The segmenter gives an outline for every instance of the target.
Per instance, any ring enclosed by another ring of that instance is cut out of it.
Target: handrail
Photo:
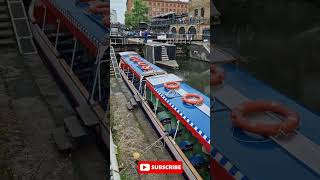
[[[35,5],[35,0],[32,0],[30,3],[28,10],[28,15],[31,23],[34,23],[32,24],[36,23],[36,20],[34,16],[34,12],[33,14]]]

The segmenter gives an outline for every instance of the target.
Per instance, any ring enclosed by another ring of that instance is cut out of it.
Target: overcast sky
[[[117,12],[117,19],[120,23],[124,23],[124,16],[126,9],[126,1],[128,0],[110,0],[110,3],[111,9],[115,9]],[[182,0],[180,1],[184,1],[188,2],[188,0]]]

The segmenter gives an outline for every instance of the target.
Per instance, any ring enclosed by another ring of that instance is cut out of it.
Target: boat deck
[[[60,18],[65,18],[67,19],[69,23],[70,23],[81,32],[86,35],[89,40],[98,47],[104,44],[106,44],[107,40],[106,35],[109,35],[108,30],[102,23],[102,16],[94,15],[87,12],[87,9],[89,5],[88,3],[78,3],[78,5],[75,5],[75,1],[71,0],[43,0],[47,5],[51,5],[61,13],[63,17]]]
[[[214,123],[213,130],[213,146],[215,147],[211,154],[215,157],[219,154],[219,161],[220,165],[225,166],[232,163],[232,168],[228,168],[230,173],[234,175],[237,171],[241,171],[242,174],[250,179],[259,179],[263,180],[276,179],[306,179],[311,180],[320,178],[320,175],[311,170],[309,166],[305,164],[298,158],[293,156],[276,141],[269,139],[252,138],[237,128],[233,129],[230,117],[231,109],[235,106],[237,102],[231,99],[238,99],[239,101],[251,99],[252,100],[270,100],[280,102],[286,106],[300,114],[301,122],[300,126],[298,130],[299,134],[307,138],[313,143],[313,147],[319,147],[320,137],[318,133],[313,132],[320,132],[320,117],[292,100],[276,91],[259,81],[255,79],[247,73],[236,69],[233,65],[228,64],[222,66],[227,74],[224,87],[215,89],[216,100],[214,104],[214,112],[213,119]],[[306,152],[299,155],[304,158],[309,158],[313,156],[316,160],[319,155]],[[295,151],[302,151],[304,147],[298,147]]]
[[[136,76],[141,77],[156,74],[163,74],[166,72],[153,64],[149,62],[143,58],[135,52],[120,52],[122,53],[118,53],[121,55],[122,59],[126,64],[130,66],[131,69],[135,72]],[[142,70],[140,66],[136,63],[131,60],[130,61],[130,57],[136,57],[140,58],[143,62],[152,67],[152,70],[148,71],[146,71]]]
[[[206,148],[210,149],[210,99],[205,95],[191,87],[185,83],[178,77],[172,74],[166,74],[164,75],[160,75],[147,78],[147,82],[152,85],[151,91],[152,90],[156,93],[159,98],[163,100],[170,106],[170,110],[174,112],[178,116],[192,128],[193,133],[197,134],[196,136],[200,141],[200,142],[206,146]],[[196,93],[204,98],[204,103],[199,106],[187,105],[181,100],[182,96],[187,93]],[[168,97],[168,91],[164,87],[163,83],[171,81],[180,81],[180,88],[176,91],[174,95]]]

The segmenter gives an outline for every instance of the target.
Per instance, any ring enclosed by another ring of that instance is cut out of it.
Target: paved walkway
[[[86,145],[86,148],[79,149],[72,153],[72,156],[64,156],[58,153],[51,138],[51,130],[56,127],[63,125],[63,117],[76,115],[69,103],[51,75],[38,56],[33,55],[24,58],[19,55],[15,49],[6,49],[1,52],[2,55],[0,63],[0,136],[0,179],[39,179],[43,180],[47,179],[54,180],[68,179],[72,180],[85,179],[105,179],[105,174],[106,164],[103,156],[99,151],[94,142]]]

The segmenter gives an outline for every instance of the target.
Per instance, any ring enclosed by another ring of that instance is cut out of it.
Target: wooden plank
[[[272,137],[272,139],[280,145],[292,155],[303,163],[319,175],[320,175],[320,145],[316,144],[306,137],[299,133],[297,133],[290,135],[286,136]]]
[[[82,137],[87,135],[84,129],[81,125],[78,119],[74,116],[72,116],[65,118],[64,121],[66,127],[69,131],[71,135],[73,138],[77,138]]]
[[[138,106],[137,105],[137,103],[134,98],[130,98],[130,104],[134,107]]]
[[[53,139],[55,143],[56,144],[59,151],[66,151],[72,149],[72,145],[68,137],[67,136],[65,131],[63,127],[61,127],[59,128],[53,129],[51,134],[52,134]]]
[[[84,125],[91,127],[92,126],[98,125],[99,123],[97,116],[96,117],[92,110],[85,105],[82,105],[78,107],[77,106],[76,110],[82,121],[83,121]]]
[[[136,102],[140,102],[140,100],[141,100],[137,94],[134,94],[134,98]]]

